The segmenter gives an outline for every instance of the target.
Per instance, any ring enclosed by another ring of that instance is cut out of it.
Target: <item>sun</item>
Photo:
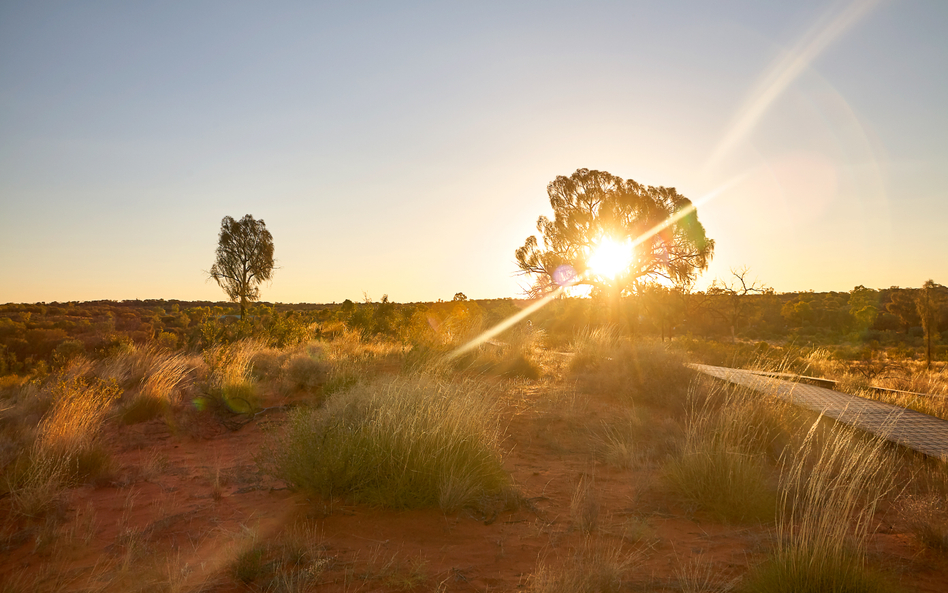
[[[627,269],[632,262],[633,250],[629,241],[619,242],[607,236],[601,239],[588,258],[588,266],[591,271],[598,276],[613,279],[621,272]]]

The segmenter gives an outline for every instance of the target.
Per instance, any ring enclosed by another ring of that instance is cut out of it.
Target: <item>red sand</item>
[[[703,519],[668,502],[661,491],[655,465],[618,470],[594,461],[587,450],[572,442],[569,427],[539,402],[541,390],[508,386],[503,397],[511,403],[506,435],[506,465],[528,502],[516,510],[485,518],[470,512],[446,515],[437,510],[397,511],[369,508],[338,501],[311,500],[260,473],[254,460],[267,436],[265,430],[280,423],[282,412],[271,412],[236,430],[225,429],[212,415],[190,417],[188,428],[175,435],[162,419],[128,427],[110,423],[104,436],[119,468],[112,484],[100,487],[84,486],[71,491],[60,523],[51,527],[4,518],[6,539],[0,579],[23,590],[188,591],[239,592],[267,589],[265,579],[247,585],[234,579],[234,561],[241,549],[285,540],[281,533],[292,528],[308,530],[311,545],[319,557],[309,557],[309,590],[328,591],[513,591],[526,589],[539,566],[566,564],[588,545],[615,549],[631,562],[625,573],[626,590],[680,591],[679,572],[689,567],[721,587],[736,581],[767,552],[772,530],[757,526],[730,526]],[[948,557],[924,549],[883,515],[869,554],[873,562],[883,566],[910,591],[948,591]],[[587,535],[578,530],[569,506],[582,476],[591,479],[600,510],[596,527]],[[579,420],[590,423],[617,413],[612,404],[592,398]],[[52,543],[44,543],[43,530],[53,532]]]

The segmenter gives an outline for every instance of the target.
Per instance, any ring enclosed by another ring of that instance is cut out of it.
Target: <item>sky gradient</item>
[[[108,299],[224,300],[224,294],[208,276],[223,216],[263,218],[274,238],[278,269],[261,296],[275,302],[335,302],[387,295],[396,302],[447,300],[460,291],[475,299],[519,296],[528,279],[515,275],[514,252],[550,209],[545,185],[584,166],[652,185],[671,186],[695,201],[723,186],[727,189],[697,209],[717,252],[698,288],[740,266],[780,292],[920,285],[929,278],[948,284],[948,4],[939,0],[895,0],[887,2],[477,2],[247,3],[3,2],[0,11],[0,303]]]

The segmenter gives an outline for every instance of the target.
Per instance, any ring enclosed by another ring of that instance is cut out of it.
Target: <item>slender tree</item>
[[[247,303],[258,300],[260,296],[259,284],[272,278],[274,267],[274,248],[272,234],[267,230],[263,220],[256,220],[248,214],[238,221],[228,216],[222,220],[215,262],[210,269],[209,276],[214,279],[225,292],[231,301],[240,303],[241,319],[245,316]]]
[[[711,298],[711,310],[725,321],[729,328],[732,342],[736,342],[736,334],[742,321],[747,317],[748,311],[752,305],[749,296],[753,294],[773,294],[773,289],[756,279],[749,281],[750,267],[744,266],[738,269],[731,268],[731,278],[730,283],[720,279],[714,279],[706,292]]]
[[[916,295],[916,305],[925,335],[927,368],[931,370],[933,340],[937,339],[938,331],[938,322],[940,311],[946,300],[946,287],[938,284],[931,280],[926,281]]]

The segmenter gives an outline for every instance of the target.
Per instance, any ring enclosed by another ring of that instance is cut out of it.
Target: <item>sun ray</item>
[[[570,281],[561,284],[553,291],[506,319],[447,354],[446,359],[451,360],[477,347],[507,330],[564,293],[574,283]],[[694,211],[698,205],[704,204],[740,183],[748,176],[749,171],[736,176],[714,190],[695,200],[687,207],[682,209],[648,231],[628,243],[628,253],[632,253],[635,247]]]
[[[750,94],[703,168],[705,172],[711,171],[735,145],[749,133],[770,106],[783,92],[827,47],[879,4],[883,0],[854,0],[830,20],[830,12],[817,22],[789,53],[776,61],[762,77],[754,92]]]

